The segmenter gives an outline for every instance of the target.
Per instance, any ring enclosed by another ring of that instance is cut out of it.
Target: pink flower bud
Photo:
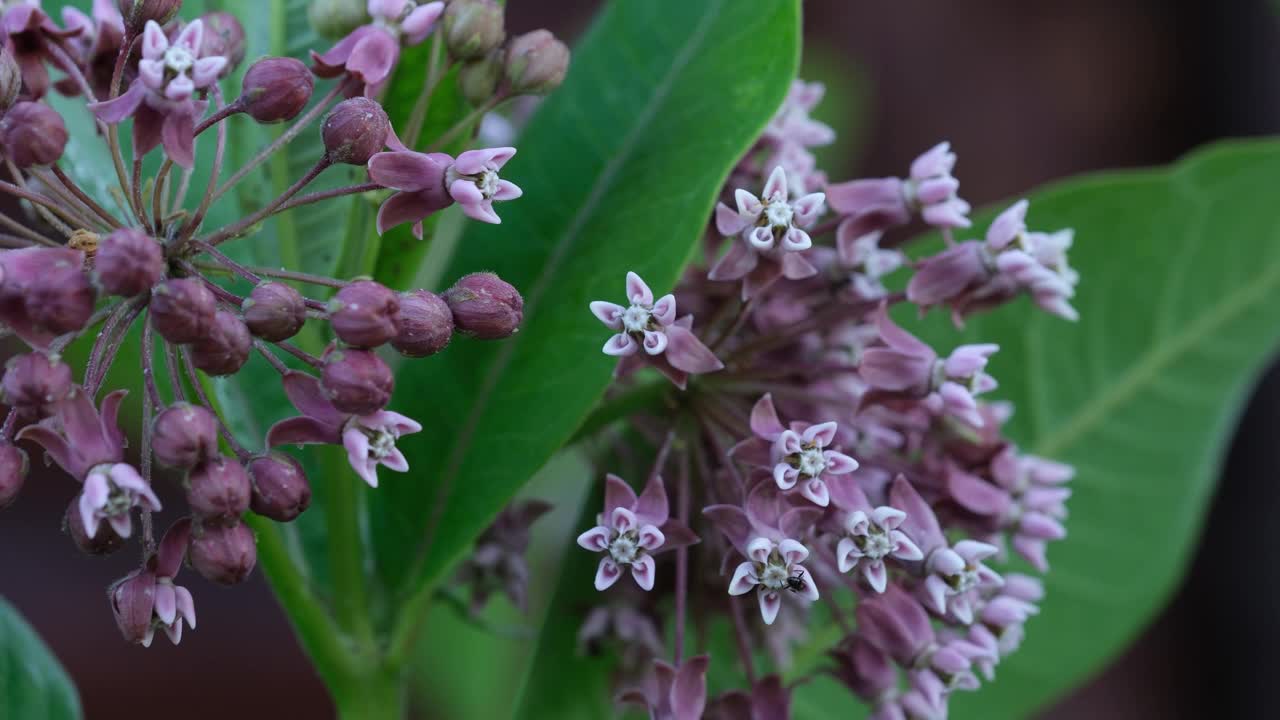
[[[76,331],[83,328],[92,315],[96,300],[96,290],[83,269],[83,255],[77,251],[62,255],[48,254],[48,260],[40,266],[38,275],[29,280],[24,298],[27,315],[32,322],[55,335]]]
[[[199,278],[181,278],[169,280],[153,289],[149,310],[153,327],[164,339],[177,344],[190,344],[206,336],[214,321],[217,302],[211,292]]]
[[[248,472],[252,485],[251,509],[258,514],[280,522],[290,522],[308,508],[311,500],[311,489],[301,465],[294,459],[282,453],[272,453],[251,459],[248,465]]]
[[[246,56],[246,34],[242,25],[236,17],[229,12],[208,12],[199,17],[203,24],[202,42],[199,57],[213,57],[218,56],[226,58],[227,62],[217,76],[222,79],[234,72]]]
[[[166,24],[177,15],[182,5],[182,0],[118,0],[118,7],[125,25],[129,33],[133,35],[140,35],[148,21],[153,21],[162,26]]]
[[[51,357],[43,352],[34,352],[14,356],[7,364],[2,383],[4,402],[34,421],[53,415],[58,403],[71,391],[73,383],[71,368],[56,357]],[[0,444],[0,449],[9,446]]]
[[[306,308],[303,298],[294,288],[282,283],[268,281],[257,286],[242,304],[241,309],[245,323],[252,334],[270,342],[278,342],[289,339],[300,330],[306,320]]]
[[[409,357],[425,357],[440,352],[449,344],[454,330],[454,320],[448,304],[439,295],[423,289],[401,294],[399,315],[400,331],[390,343],[396,350]]]
[[[452,313],[454,322],[458,329],[480,339],[499,339],[508,337],[518,331],[523,315],[523,301],[519,291],[492,273],[475,273],[462,278],[443,295]]]
[[[28,455],[21,449],[6,442],[0,445],[0,509],[7,507],[15,501],[24,484],[29,468]]]
[[[391,123],[384,109],[375,101],[361,95],[339,103],[324,119],[321,130],[328,158],[335,163],[363,165],[375,154],[382,150],[391,131]]]
[[[155,416],[152,426],[152,450],[157,460],[163,465],[175,468],[189,469],[208,458],[213,457],[217,450],[217,422],[214,414],[204,407],[178,401]]]
[[[212,376],[224,376],[234,374],[240,370],[247,361],[253,343],[247,326],[233,313],[220,310],[216,312],[214,321],[207,335],[193,344],[191,348],[191,359],[194,366]]]
[[[242,521],[229,525],[212,525],[203,523],[194,527],[188,555],[191,564],[197,572],[210,581],[226,585],[236,584],[244,580],[256,565],[256,542],[252,532]]]
[[[458,70],[458,84],[463,95],[472,105],[479,106],[492,99],[496,92],[503,73],[503,55],[501,50],[495,50],[488,55],[464,62]]]
[[[127,642],[143,644],[152,632],[152,622],[155,605],[155,595],[156,575],[150,571],[138,570],[114,584],[108,592],[117,626]]]
[[[165,267],[163,248],[158,241],[136,228],[121,228],[102,238],[95,257],[95,273],[103,289],[110,294],[128,297],[137,295],[149,289],[159,281]]]
[[[467,60],[481,57],[501,45],[505,37],[503,8],[492,0],[452,0],[443,14],[443,29],[446,47],[452,57]]]
[[[197,465],[187,476],[187,500],[193,514],[204,524],[235,523],[249,507],[251,493],[249,475],[241,464],[233,459],[221,456],[215,456]]]
[[[505,72],[512,90],[524,94],[546,94],[556,89],[563,81],[569,64],[570,52],[566,45],[560,41],[548,30],[540,29],[515,37],[507,48]]]
[[[394,379],[390,368],[373,351],[353,349],[340,349],[327,352],[321,379],[321,385],[330,402],[341,412],[357,415],[368,415],[384,408],[389,401],[394,387]]]
[[[88,555],[101,556],[111,554],[124,547],[126,541],[115,530],[110,523],[100,523],[92,537],[87,535],[80,511],[80,496],[78,493],[70,503],[64,515],[64,528],[80,551]]]
[[[400,304],[397,294],[377,282],[365,280],[350,283],[339,291],[328,304],[330,322],[336,336],[345,343],[355,347],[371,348],[379,346],[395,338],[400,328],[399,316]]]
[[[239,103],[245,112],[260,123],[272,123],[294,119],[305,107],[311,98],[314,88],[313,75],[303,63],[293,58],[281,57],[265,57],[253,63],[244,75]]]
[[[0,120],[0,146],[8,157],[20,168],[53,164],[61,158],[69,136],[61,116],[52,108],[45,104],[25,101],[13,105]]]
[[[16,102],[21,89],[22,82],[20,68],[8,49],[0,46],[0,113],[7,111]]]

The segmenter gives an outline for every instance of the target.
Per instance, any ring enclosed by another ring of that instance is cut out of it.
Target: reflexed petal
[[[655,303],[651,311],[653,316],[663,325],[670,325],[674,323],[676,319],[676,302],[674,294],[668,294],[658,299]]]
[[[750,245],[735,238],[731,240],[728,252],[717,261],[708,274],[708,279],[716,281],[727,281],[740,279],[745,276],[755,268],[759,261],[759,257],[757,253]]]
[[[828,489],[825,483],[820,478],[814,478],[804,483],[801,487],[801,495],[820,507],[827,507],[830,502],[830,497]]]
[[[820,447],[824,447],[832,443],[838,430],[838,423],[831,421],[818,424],[812,425],[803,431],[802,438],[805,443],[810,443],[815,444]]]
[[[378,184],[399,190],[414,192],[431,188],[442,188],[447,166],[431,155],[410,151],[400,152],[379,152],[371,157],[367,165],[370,178]]]
[[[380,235],[392,228],[407,223],[416,223],[422,221],[438,209],[425,193],[417,192],[397,192],[386,199],[380,208],[377,216],[376,225],[377,230]]]
[[[387,79],[399,56],[399,41],[388,32],[379,29],[363,36],[352,48],[345,64],[348,72],[356,76],[368,85],[377,85]]]
[[[754,568],[752,562],[742,562],[737,567],[728,589],[729,595],[742,595],[749,591],[757,585]]]
[[[603,526],[597,526],[577,536],[577,543],[585,549],[596,552],[602,552],[608,550],[609,546],[610,533],[609,529]]]
[[[267,443],[269,447],[276,447],[282,445],[291,445],[337,443],[341,438],[337,428],[323,423],[311,417],[299,416],[278,421],[270,428],[267,434]]]
[[[684,325],[678,322],[666,328],[667,345],[665,349],[666,358],[674,368],[692,374],[702,374],[722,370],[724,365],[706,345],[691,331]]]
[[[665,543],[665,537],[661,530],[655,526],[651,525],[644,525],[640,527],[638,541],[640,546],[652,552],[660,548]]]
[[[762,618],[766,625],[771,625],[774,621],[780,609],[781,603],[781,597],[779,592],[765,589],[762,585],[758,592],[758,597]],[[806,583],[807,586],[812,583]]]
[[[189,112],[174,111],[166,115],[161,128],[161,137],[165,152],[174,163],[185,169],[191,169],[194,165],[194,118]],[[176,80],[170,83],[170,90],[177,84]]]
[[[747,544],[747,554],[749,558],[757,562],[762,563],[767,561],[775,545],[771,540],[761,537],[756,537]]]
[[[770,394],[765,394],[754,404],[750,417],[750,427],[755,434],[768,440],[775,440],[786,431],[780,421]]]
[[[668,337],[665,333],[646,330],[643,334],[644,338],[643,343],[643,348],[648,355],[659,355],[668,347]]]
[[[192,595],[185,587],[179,586],[174,586],[177,612],[193,630],[196,628],[196,614]]]
[[[161,622],[167,625],[173,623],[177,616],[177,609],[175,589],[171,582],[157,582],[154,587],[154,612]]]
[[[654,296],[650,288],[636,272],[628,272],[626,278],[626,290],[627,296],[632,304],[641,305],[645,307],[652,307],[654,303]]]
[[[656,572],[654,559],[650,556],[646,555],[636,559],[631,564],[631,572],[636,582],[642,589],[648,591],[653,589]]]
[[[801,563],[809,556],[809,551],[800,543],[793,539],[787,538],[778,543],[778,548],[783,559],[790,565]]]
[[[715,210],[715,220],[717,229],[722,236],[731,237],[735,236],[747,227],[747,222],[742,217],[740,213],[727,206],[723,203],[718,203]]]
[[[877,560],[863,563],[863,575],[873,589],[878,593],[883,593],[887,585],[887,569],[885,565],[882,561]]]
[[[615,584],[621,576],[621,570],[611,558],[606,557],[601,559],[594,582],[595,588],[599,591],[605,590]]]
[[[834,451],[824,451],[823,455],[826,462],[826,466],[825,473],[837,475],[846,474],[852,472],[858,468],[859,464],[851,457],[842,453]]]

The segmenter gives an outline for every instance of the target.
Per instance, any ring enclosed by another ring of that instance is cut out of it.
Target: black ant
[[[806,583],[804,579],[805,570],[798,570],[796,575],[788,577],[785,585],[786,589],[794,593],[801,593],[806,591]]]

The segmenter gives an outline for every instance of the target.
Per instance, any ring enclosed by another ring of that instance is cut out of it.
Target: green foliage
[[[34,630],[8,602],[0,597],[0,716],[28,720],[76,720],[82,716],[79,698],[75,688],[64,670]]]

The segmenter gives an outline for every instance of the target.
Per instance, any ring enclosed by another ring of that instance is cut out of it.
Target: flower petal
[[[596,526],[578,536],[577,541],[578,545],[588,550],[595,552],[602,552],[608,550],[609,546],[609,540],[611,535],[609,529],[603,526]]]
[[[600,561],[594,582],[595,588],[599,591],[605,590],[615,584],[621,576],[621,570],[615,562],[610,558],[606,556]]]
[[[631,569],[632,575],[639,587],[646,591],[652,590],[654,584],[656,572],[655,560],[651,556],[645,555],[638,558],[631,563]]]
[[[769,590],[761,586],[758,592],[758,597],[762,618],[766,625],[772,625],[780,609],[781,603],[781,597],[778,591]]]
[[[742,562],[737,567],[728,589],[729,595],[741,595],[747,593],[758,584],[756,578],[753,564],[750,562]]]

